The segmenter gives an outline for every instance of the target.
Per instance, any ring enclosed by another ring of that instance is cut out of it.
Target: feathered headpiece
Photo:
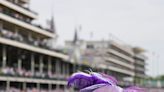
[[[138,87],[132,87],[126,88],[124,89],[118,86],[117,85],[118,82],[117,81],[114,77],[101,73],[91,72],[87,73],[81,72],[76,72],[78,73],[74,73],[68,80],[68,87],[73,87],[80,90],[80,92],[147,92],[143,89]]]

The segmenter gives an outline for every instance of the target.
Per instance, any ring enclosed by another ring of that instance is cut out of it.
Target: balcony
[[[109,52],[120,57],[129,61],[133,63],[134,63],[134,59],[133,61],[132,57],[129,57],[123,54],[116,51],[112,49],[109,49],[108,52]]]
[[[143,61],[147,60],[147,57],[145,55],[141,54],[137,54],[136,56],[135,54],[135,58],[140,60]]]
[[[132,76],[133,76],[136,74],[132,71],[131,71],[123,69],[116,67],[112,66],[108,66],[108,69],[114,71],[125,74]]]
[[[111,57],[107,58],[106,58],[108,62],[118,63],[116,64],[121,65],[131,69],[135,69],[134,65],[120,61],[115,59]]]
[[[31,1],[29,0],[19,0],[23,3],[29,3]]]
[[[140,73],[135,73],[136,78],[137,77],[146,78],[146,74]]]
[[[0,0],[0,4],[2,4],[2,5],[14,10],[23,14],[30,17],[31,18],[36,19],[38,17],[36,12],[33,11],[28,8],[24,7],[21,5],[15,2],[13,2],[9,0]]]
[[[122,44],[119,44],[113,41],[111,41],[111,45],[112,45],[120,49],[126,53],[127,53],[132,56],[133,54],[134,56],[134,54],[130,47],[126,46]]]
[[[4,1],[8,1],[8,2],[18,6],[19,7],[20,7],[26,10],[35,14],[35,15],[39,14],[37,13],[34,11],[33,11],[30,9],[19,4],[15,2],[13,2],[9,0],[1,0]],[[23,2],[29,2],[29,0],[20,0]]]
[[[0,19],[2,19],[6,21],[17,25],[27,29],[33,31],[42,35],[46,37],[54,38],[55,36],[55,34],[51,31],[53,30],[46,29],[38,25],[35,25],[30,22],[30,21],[17,17],[16,14],[10,13],[11,12],[1,11],[0,15]]]
[[[4,10],[5,11],[1,11],[1,13],[6,14],[6,15],[21,21],[27,23],[31,25],[39,28],[50,32],[54,32],[52,30],[41,27],[43,26],[32,24],[31,21],[30,21],[27,19],[20,17],[18,17],[16,13],[8,12]]]
[[[138,60],[136,60],[135,63],[136,65],[140,65],[145,66],[146,64],[146,62]]]
[[[30,39],[24,38],[23,37],[21,34],[13,33],[11,31],[1,30],[0,33],[1,37],[0,38],[0,43],[1,43],[17,47],[33,51],[45,54],[52,56],[61,58],[65,60],[69,59],[68,58],[67,54],[66,56],[62,51],[60,51],[53,49],[45,44],[47,44],[47,41],[42,41]]]
[[[114,63],[107,63],[108,67],[111,67],[111,69],[113,69],[114,71],[120,72],[125,74],[130,74],[128,72],[134,73],[134,70],[129,68],[126,68],[127,67],[121,66],[121,65],[118,65]],[[127,73],[124,72],[127,71]],[[112,67],[113,67],[113,68]],[[120,70],[121,69],[121,70]]]
[[[53,84],[66,85],[67,83],[66,79],[62,80],[58,79],[54,79],[42,78],[30,77],[26,77],[22,76],[21,78],[21,76],[17,76],[13,75],[14,76],[1,74],[0,77],[0,81],[6,81],[15,82],[19,82],[34,83],[49,84]],[[16,92],[18,91],[13,91]]]
[[[135,69],[138,71],[145,72],[147,70],[143,67],[136,67]]]
[[[1,78],[3,76],[10,77],[25,78],[36,79],[51,80],[58,80],[65,81],[68,77],[69,76],[58,74],[57,74],[50,72],[46,73],[42,73],[42,74],[38,72],[35,72],[33,75],[31,71],[29,71],[22,69],[20,70],[16,68],[11,67],[8,67],[0,69],[1,72],[0,73]]]
[[[48,41],[42,41],[36,40],[32,38],[24,38],[21,34],[12,32],[13,31],[5,30],[4,29],[0,31],[1,36],[5,38],[13,40],[27,44],[42,48],[52,50],[52,48],[48,46],[47,47]]]

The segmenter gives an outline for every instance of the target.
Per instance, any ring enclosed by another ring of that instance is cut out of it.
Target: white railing
[[[123,54],[116,51],[112,49],[107,50],[111,53],[113,53],[113,54],[125,59],[129,61],[134,63],[134,59],[131,57],[129,57]]]
[[[114,59],[111,57],[107,58],[106,58],[108,62],[111,62],[116,63],[123,66],[133,69],[135,69],[134,65],[127,63],[123,63],[125,62]]]

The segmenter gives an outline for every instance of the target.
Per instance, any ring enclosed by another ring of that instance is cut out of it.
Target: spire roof
[[[73,39],[73,43],[76,44],[79,39],[78,37],[78,33],[77,29],[75,29],[74,38]]]

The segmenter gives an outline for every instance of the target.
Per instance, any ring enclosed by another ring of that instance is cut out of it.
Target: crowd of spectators
[[[49,28],[44,28],[40,25],[36,24],[33,24],[31,19],[27,17],[23,16],[22,15],[12,11],[12,10],[5,8],[1,8],[0,6],[0,12],[3,12],[5,14],[17,19],[21,21],[29,24],[44,30],[51,32],[52,32],[54,31]]]
[[[45,72],[41,73],[38,71],[37,71],[33,73],[29,70],[21,69],[10,67],[6,67],[1,69],[1,74],[3,75],[12,76],[25,77],[38,78],[53,79],[57,79],[55,78],[63,80],[68,78],[68,75],[57,74],[50,72]]]
[[[7,75],[14,76],[15,75],[20,76],[24,76],[28,77],[32,76],[32,73],[29,71],[25,71],[25,69],[21,69],[10,67],[4,67],[6,68],[2,68],[1,71],[2,74]]]
[[[48,49],[52,49],[46,44],[48,44],[48,40],[44,39],[46,40],[35,39],[31,37],[26,37],[28,38],[23,37],[22,35],[17,32],[14,32],[6,30],[2,29],[4,30],[1,30],[1,33],[2,37],[3,37],[14,40],[22,42],[28,44],[40,47]]]

